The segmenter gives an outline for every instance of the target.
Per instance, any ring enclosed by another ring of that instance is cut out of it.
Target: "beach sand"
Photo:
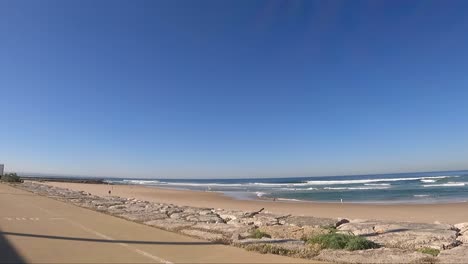
[[[302,202],[286,201],[258,200],[239,200],[226,196],[221,193],[184,190],[176,190],[142,186],[124,185],[87,184],[77,183],[55,182],[47,182],[46,184],[59,187],[88,192],[100,196],[104,196],[109,195],[107,191],[111,190],[113,195],[128,198],[134,198],[154,202],[165,203],[188,206],[229,209],[238,210],[257,210],[261,208],[274,213],[321,217],[357,219],[368,219],[433,223],[436,221],[452,224],[463,222],[468,222],[468,203],[422,204],[391,204],[387,205],[375,204],[337,203]]]

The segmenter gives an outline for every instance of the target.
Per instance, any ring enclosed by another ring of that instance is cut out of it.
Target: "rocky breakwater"
[[[214,242],[232,245],[261,252],[344,263],[383,263],[434,262],[443,263],[468,262],[468,223],[453,225],[436,223],[427,224],[381,221],[336,219],[272,214],[262,209],[249,212],[222,209],[189,207],[170,204],[157,203],[113,196],[100,197],[88,193],[50,186],[33,182],[26,182],[14,186],[34,193],[144,224],[166,230],[176,232]]]

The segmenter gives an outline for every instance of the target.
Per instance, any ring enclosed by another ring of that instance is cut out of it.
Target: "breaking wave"
[[[391,187],[381,187],[377,186],[375,187],[325,187],[322,189],[329,190],[370,190],[387,189]]]
[[[350,184],[363,184],[367,183],[388,182],[409,181],[413,181],[427,179],[441,179],[455,177],[459,177],[457,176],[433,176],[431,177],[419,177],[397,178],[390,178],[370,179],[348,180],[338,180],[316,181],[307,181],[307,184],[312,185],[329,185]]]
[[[423,187],[462,187],[466,185],[465,183],[449,182],[448,183],[440,184],[435,184],[423,185]]]

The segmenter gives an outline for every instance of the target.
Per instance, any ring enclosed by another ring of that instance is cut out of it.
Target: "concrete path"
[[[303,263],[309,261],[273,255],[264,255],[229,246],[218,245],[128,221],[23,191],[0,183],[0,263],[153,263],[297,263]]]

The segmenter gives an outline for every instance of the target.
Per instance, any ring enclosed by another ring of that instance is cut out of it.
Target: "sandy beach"
[[[179,205],[240,210],[255,210],[262,208],[273,213],[299,215],[321,217],[340,217],[354,219],[369,219],[403,221],[426,223],[433,223],[436,221],[443,223],[455,224],[461,222],[466,222],[468,218],[468,203],[424,204],[398,204],[382,205],[378,204],[332,203],[302,202],[261,200],[237,200],[226,196],[221,193],[183,190],[177,190],[131,185],[115,185],[89,184],[58,182],[47,182],[46,184],[58,187],[67,188],[73,190],[85,191],[96,195],[103,196],[108,195],[108,191],[111,190],[113,195],[128,198],[135,198],[153,202],[168,203]]]

